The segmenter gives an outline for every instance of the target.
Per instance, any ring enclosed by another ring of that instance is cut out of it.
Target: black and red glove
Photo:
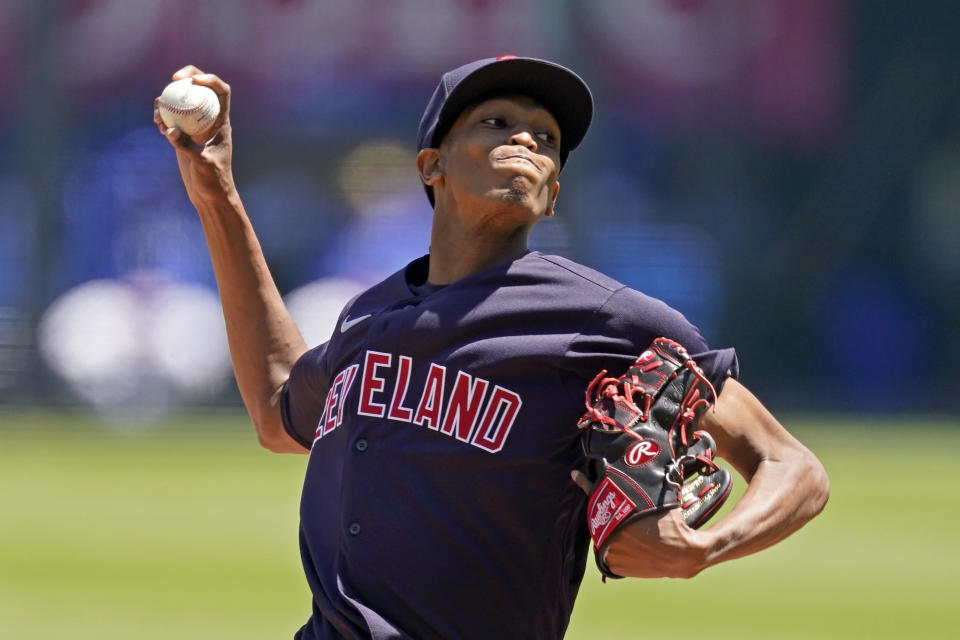
[[[706,432],[695,428],[700,416],[716,402],[716,392],[682,345],[662,336],[656,339],[621,377],[612,378],[604,370],[593,379],[586,392],[587,411],[578,423],[594,486],[589,498],[587,517],[598,567],[604,576],[618,578],[602,559],[614,531],[632,520],[670,509],[681,508],[686,525],[696,528],[705,523],[725,501],[732,487],[732,475],[713,461],[716,448],[713,438]]]

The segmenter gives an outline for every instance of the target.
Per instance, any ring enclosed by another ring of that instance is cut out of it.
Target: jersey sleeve
[[[327,395],[329,380],[326,363],[327,342],[304,353],[295,364],[282,390],[281,399],[281,411],[284,429],[296,441],[309,450],[312,446],[317,426],[322,415]]]
[[[719,392],[727,377],[739,377],[739,365],[734,348],[711,349],[696,327],[680,313],[663,302],[628,287],[622,287],[612,293],[590,319],[580,334],[572,340],[568,353],[568,364],[578,376],[588,380],[604,369],[620,374],[658,337],[663,336],[675,340],[683,345]]]

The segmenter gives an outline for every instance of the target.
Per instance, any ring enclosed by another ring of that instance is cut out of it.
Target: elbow
[[[304,447],[293,439],[285,430],[278,410],[252,417],[259,445],[266,450],[276,453],[306,453]]]
[[[271,428],[262,424],[255,423],[255,429],[259,445],[266,450],[277,453],[283,452],[281,440],[277,433],[275,428]]]
[[[816,514],[820,513],[825,507],[829,499],[830,493],[830,482],[826,471],[822,465],[818,462],[818,466],[820,471],[820,480],[817,497],[817,503]]]
[[[807,504],[810,519],[823,511],[829,499],[830,493],[830,480],[825,468],[816,456],[807,449],[803,455],[802,470],[802,476],[805,481],[807,497]]]

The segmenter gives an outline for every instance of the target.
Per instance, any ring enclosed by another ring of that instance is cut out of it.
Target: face
[[[557,180],[560,164],[560,128],[551,113],[532,99],[525,96],[512,95],[485,100],[465,109],[454,123],[441,144],[436,160],[440,184],[433,184],[438,199],[452,198],[462,210],[514,210],[524,217],[524,222],[533,223],[542,217],[552,215],[554,202],[559,186]]]

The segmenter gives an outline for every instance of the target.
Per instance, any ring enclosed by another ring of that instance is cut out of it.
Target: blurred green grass
[[[297,557],[297,509],[305,456],[278,456],[259,449],[246,416],[230,412],[181,414],[152,429],[129,433],[104,428],[82,413],[0,412],[0,638],[24,639],[201,638],[205,640],[289,638],[309,614],[309,596]],[[568,636],[572,640],[700,634],[715,638],[953,638],[960,623],[956,600],[960,587],[957,499],[947,489],[960,441],[960,425],[955,418],[930,420],[807,418],[784,421],[821,458],[831,474],[832,497],[823,514],[793,537],[765,552],[709,569],[693,580],[627,580],[602,583],[591,564],[575,609]]]

